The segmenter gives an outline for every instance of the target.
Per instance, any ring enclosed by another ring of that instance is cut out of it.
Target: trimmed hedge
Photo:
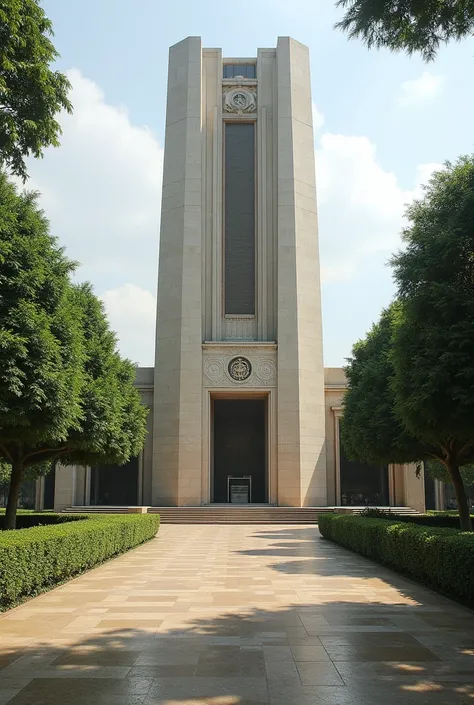
[[[1,532],[0,537],[0,609],[4,609],[13,605],[22,599],[54,586],[74,576],[130,549],[154,537],[158,530],[160,521],[159,515],[131,515],[107,515],[98,517],[93,515],[74,515],[81,520],[56,525]]]
[[[319,529],[323,537],[394,569],[456,598],[474,600],[474,533],[468,533],[453,529],[419,526],[409,522],[338,514],[325,514],[318,517]]]
[[[50,512],[31,512],[29,513],[17,513],[16,529],[30,528],[37,526],[54,525],[86,519],[86,515],[66,514],[61,514]],[[0,530],[4,529],[5,514],[0,514]]]
[[[375,517],[366,517],[369,518],[377,518],[400,522],[405,522],[423,526],[428,526],[442,528],[447,528],[460,529],[460,524],[459,515],[439,514],[402,515],[386,512],[385,514],[381,512]],[[471,518],[474,524],[474,515],[471,515]]]

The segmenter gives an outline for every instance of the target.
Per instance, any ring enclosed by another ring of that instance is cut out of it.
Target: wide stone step
[[[240,506],[232,505],[213,505],[194,507],[143,507],[79,506],[69,507],[63,511],[70,513],[116,514],[135,513],[145,513],[160,514],[162,523],[179,524],[307,524],[316,524],[320,514],[331,512],[358,513],[364,511],[365,507],[277,507],[265,505]],[[380,507],[381,510],[398,514],[415,514],[414,509],[407,507]]]
[[[162,523],[181,523],[258,524],[271,524],[275,523],[286,524],[290,523],[311,524],[317,523],[318,515],[328,508],[292,508],[270,507],[265,508],[249,507],[229,507],[225,508],[203,507],[190,508],[150,507],[148,512],[160,514]]]

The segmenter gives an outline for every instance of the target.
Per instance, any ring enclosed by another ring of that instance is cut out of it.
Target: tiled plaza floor
[[[452,705],[474,703],[474,614],[366,560],[321,539],[316,528],[305,526],[163,526],[155,540],[93,571],[0,617],[0,705],[273,705]]]

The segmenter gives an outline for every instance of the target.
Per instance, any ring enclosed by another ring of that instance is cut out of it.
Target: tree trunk
[[[4,528],[8,530],[16,528],[17,507],[21,484],[23,477],[23,466],[21,462],[16,462],[12,464],[12,469],[8,494]]]
[[[453,484],[458,504],[458,509],[460,521],[460,529],[463,531],[472,531],[472,524],[469,505],[464,483],[460,473],[459,463],[450,460],[447,464],[447,468]]]

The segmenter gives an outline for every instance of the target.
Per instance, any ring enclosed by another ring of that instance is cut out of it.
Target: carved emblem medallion
[[[232,99],[232,103],[235,108],[243,110],[247,107],[249,101],[248,100],[248,96],[241,92],[238,92],[233,95]]]
[[[230,377],[236,381],[243,381],[249,378],[252,368],[249,360],[243,357],[239,356],[234,358],[229,362],[228,366],[228,370]]]
[[[254,88],[240,87],[232,87],[225,90],[224,95],[224,110],[231,113],[244,114],[252,113],[256,111],[256,94]]]

